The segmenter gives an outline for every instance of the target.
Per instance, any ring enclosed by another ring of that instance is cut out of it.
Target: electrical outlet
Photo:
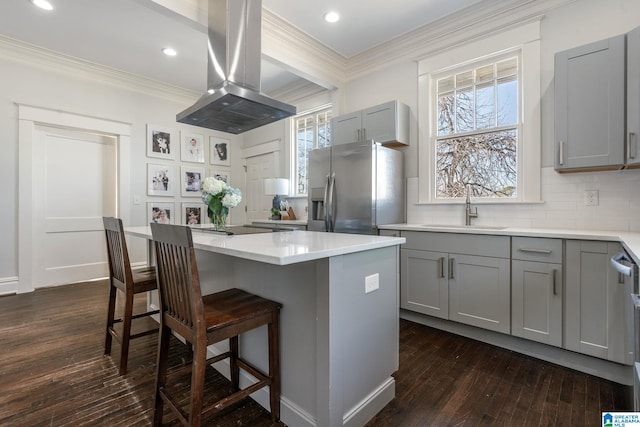
[[[597,206],[599,203],[599,197],[598,190],[585,190],[584,193],[584,205],[587,206]]]
[[[369,293],[378,289],[379,287],[379,275],[377,272],[376,274],[370,275],[365,277],[365,293]]]

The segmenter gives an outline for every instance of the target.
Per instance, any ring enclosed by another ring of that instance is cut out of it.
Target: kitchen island
[[[233,287],[239,288],[282,303],[280,329],[282,381],[281,420],[290,427],[303,426],[362,426],[395,397],[395,384],[392,374],[398,369],[399,339],[399,245],[405,242],[405,238],[299,231],[291,231],[228,236],[210,231],[194,229],[193,237],[203,293],[210,293]],[[266,329],[262,328],[241,336],[241,351],[247,359],[263,369],[267,368]],[[126,235],[151,239],[150,226],[125,228]],[[264,388],[251,396],[264,407],[268,407],[268,390]],[[210,346],[213,355],[227,350],[226,343]],[[221,363],[215,367],[228,377],[228,366]],[[243,387],[252,379],[246,375],[240,380]]]

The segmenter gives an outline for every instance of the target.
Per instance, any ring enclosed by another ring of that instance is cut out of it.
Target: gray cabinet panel
[[[640,153],[638,145],[638,140],[640,133],[640,26],[627,34],[627,148],[627,159],[626,161],[628,165],[635,165],[640,163]]]
[[[409,231],[402,231],[401,234],[407,241],[403,248],[434,251],[438,252],[457,253],[490,257],[510,258],[510,236],[483,235],[433,232]]]
[[[401,249],[401,290],[400,307],[406,309],[448,320],[448,311],[449,299],[447,273],[448,259],[447,253],[443,253],[406,249]]]
[[[625,87],[625,36],[621,35],[584,46],[557,53],[555,57],[555,141],[556,147],[555,166],[557,170],[600,168],[612,168],[624,165]]]
[[[610,258],[623,249],[619,243],[611,242],[596,242],[569,240],[566,243],[566,292],[565,345],[567,349],[620,363],[631,364],[632,357],[628,335],[628,325],[626,315],[626,309],[631,291],[627,285],[618,283],[618,273],[608,265]]]
[[[455,254],[449,254],[449,297],[450,307],[449,318],[459,322],[503,333],[510,333],[510,259],[492,258]]]
[[[409,106],[394,100],[358,111],[332,118],[332,139],[334,146],[347,143],[372,139],[382,144],[397,143],[404,145],[409,144]]]
[[[361,140],[360,135],[362,124],[362,116],[360,111],[343,115],[331,119],[332,123],[332,141],[333,145],[344,144]]]
[[[563,277],[562,264],[514,260],[512,264],[512,335],[560,347],[562,346],[562,327]]]

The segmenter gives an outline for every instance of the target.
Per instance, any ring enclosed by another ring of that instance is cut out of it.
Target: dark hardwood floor
[[[106,282],[90,282],[40,290],[28,294],[0,297],[0,426],[147,426],[151,424],[157,337],[153,335],[132,341],[130,350],[129,371],[126,376],[118,377],[118,343],[114,344],[113,357],[102,356],[107,297]],[[629,388],[515,353],[410,322],[400,321],[400,368],[396,376],[396,399],[384,408],[367,426],[591,426],[601,426],[601,410],[628,410]],[[249,398],[220,417],[204,422],[210,426],[270,426],[269,414]],[[179,379],[179,388],[186,394],[189,384],[188,364],[190,356],[184,345],[174,339],[171,345],[172,374]],[[208,374],[206,395],[212,400],[229,386],[227,380],[210,368]],[[179,424],[166,413],[165,424],[172,426]],[[146,303],[143,296],[137,302],[141,308]]]

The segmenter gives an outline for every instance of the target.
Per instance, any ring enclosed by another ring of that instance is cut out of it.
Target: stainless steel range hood
[[[235,134],[239,134],[296,114],[296,107],[268,97],[260,92],[261,38],[262,0],[208,0],[208,58],[207,81],[208,93],[203,96],[192,106],[177,115],[175,119],[179,122]]]

